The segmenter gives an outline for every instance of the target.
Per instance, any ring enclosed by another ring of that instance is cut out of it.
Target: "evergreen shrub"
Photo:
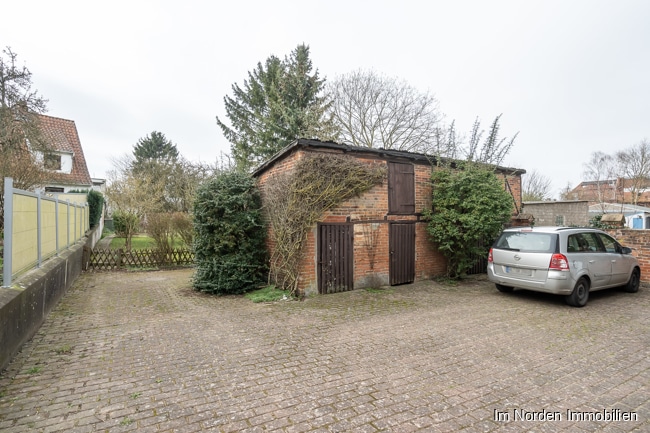
[[[240,294],[264,286],[267,267],[265,241],[266,232],[261,213],[261,198],[254,179],[248,174],[237,172],[222,172],[203,184],[198,190],[193,209],[195,235],[194,242],[196,269],[192,284],[196,290],[217,294]]]
[[[87,196],[87,200],[89,207],[89,211],[90,227],[92,228],[98,225],[103,211],[104,199],[103,195],[99,192],[94,190],[89,190]]]
[[[481,166],[470,164],[455,171],[447,167],[434,170],[432,174],[433,189],[432,200],[432,210],[424,212],[429,221],[427,230],[431,240],[436,244],[438,249],[447,259],[447,277],[456,279],[462,277],[473,264],[477,256],[487,256],[489,247],[511,217],[513,210],[513,197],[503,188],[503,180],[498,178],[492,170]]]

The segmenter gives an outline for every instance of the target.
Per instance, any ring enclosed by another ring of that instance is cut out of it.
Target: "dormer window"
[[[49,153],[44,155],[44,167],[49,170],[61,170],[62,166],[61,161],[61,155],[57,154]]]

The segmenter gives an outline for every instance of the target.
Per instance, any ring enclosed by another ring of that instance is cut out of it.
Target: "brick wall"
[[[389,283],[390,250],[389,245],[389,226],[391,221],[411,221],[415,223],[415,281],[444,275],[446,271],[446,260],[429,240],[426,229],[427,223],[420,220],[420,214],[423,210],[431,208],[431,166],[425,163],[415,161],[414,166],[415,194],[416,215],[397,215],[389,214],[388,193],[388,179],[372,188],[360,197],[349,199],[323,215],[321,223],[348,223],[353,224],[354,288],[371,287],[379,282],[385,286]],[[317,227],[313,227],[308,234],[304,247],[298,288],[308,294],[318,293],[317,270]],[[262,187],[271,175],[291,170],[297,161],[310,151],[322,152],[331,150],[295,148],[259,175],[259,182]],[[521,210],[521,176],[503,176],[514,195],[517,208]],[[369,164],[381,164],[387,167],[388,162],[377,155],[355,155],[359,161]],[[270,238],[268,244],[269,250],[274,248]],[[371,242],[374,236],[375,243]]]
[[[650,230],[622,229],[615,229],[606,231],[613,236],[623,245],[633,249],[633,254],[637,259],[641,268],[641,282],[650,282]]]
[[[512,194],[516,208],[515,213],[517,209],[520,213],[522,209],[522,203],[521,199],[522,195],[521,184],[521,175],[499,175],[503,177],[509,188],[508,188]]]
[[[588,226],[589,222],[588,211],[589,209],[587,201],[546,201],[542,202],[525,202],[523,205],[524,213],[532,215],[536,226],[555,226],[559,225],[570,226],[579,226],[583,227]],[[556,220],[558,216],[563,217],[564,222],[561,224],[557,224]]]

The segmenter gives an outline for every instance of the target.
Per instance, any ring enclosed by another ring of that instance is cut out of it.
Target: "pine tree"
[[[334,127],[332,122],[325,113],[329,105],[325,98],[319,96],[323,89],[325,80],[320,78],[317,70],[312,72],[312,63],[309,57],[309,46],[299,45],[284,62],[274,56],[269,57],[264,64],[259,63],[254,71],[249,73],[242,87],[236,84],[232,85],[233,95],[224,97],[226,115],[230,121],[230,127],[217,117],[217,122],[231,145],[232,154],[239,168],[247,170],[269,158],[297,138],[307,138],[332,139]]]
[[[175,144],[168,140],[162,132],[153,131],[151,134],[139,139],[137,143],[134,146],[133,154],[136,159],[135,164],[137,166],[152,161],[165,163],[175,161],[179,155]]]

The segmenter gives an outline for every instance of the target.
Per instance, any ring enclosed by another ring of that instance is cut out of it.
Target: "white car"
[[[622,287],[629,292],[637,292],[640,284],[640,267],[630,248],[623,246],[608,234],[598,229],[565,227],[506,228],[490,249],[488,259],[488,277],[501,292],[510,292],[515,288],[519,288],[565,296],[568,304],[577,307],[584,307],[588,300],[589,292],[614,287]]]

